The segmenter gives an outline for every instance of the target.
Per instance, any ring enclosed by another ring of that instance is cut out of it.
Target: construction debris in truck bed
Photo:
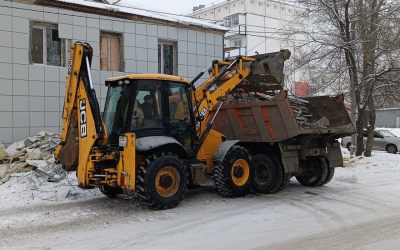
[[[313,119],[313,117],[309,110],[309,109],[312,104],[308,101],[299,97],[293,96],[288,96],[288,100],[292,108],[293,113],[298,123],[298,125],[304,128],[325,128],[329,127],[329,120],[325,117],[318,119]],[[259,92],[247,92],[240,88],[237,88],[235,92],[229,95],[228,98],[227,103],[239,103],[257,101],[265,101],[272,100],[276,95],[274,91],[266,92],[265,93]]]

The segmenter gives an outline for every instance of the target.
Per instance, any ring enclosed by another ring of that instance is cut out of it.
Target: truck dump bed
[[[237,103],[231,102],[224,104],[218,114],[214,123],[214,128],[222,133],[229,139],[257,142],[278,142],[302,136],[323,135],[334,139],[353,134],[354,128],[346,108],[343,101],[343,96],[330,97],[326,96],[311,97],[301,99],[288,97],[286,90],[281,92],[269,100],[254,100],[245,102],[241,101]]]

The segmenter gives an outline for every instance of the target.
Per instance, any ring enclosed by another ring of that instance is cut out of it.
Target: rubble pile
[[[6,148],[4,145],[0,144],[0,184],[7,182],[13,174],[26,172],[27,174],[40,176],[50,182],[57,182],[66,177],[66,172],[61,167],[61,166],[54,163],[53,153],[59,141],[59,135],[45,131],[41,131],[34,136],[28,138],[22,141],[16,142]]]

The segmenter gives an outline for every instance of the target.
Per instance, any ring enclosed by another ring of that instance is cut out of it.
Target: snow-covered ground
[[[154,211],[138,207],[134,200],[117,199],[111,200],[92,190],[79,190],[72,187],[65,181],[59,183],[45,184],[46,189],[37,183],[38,190],[33,190],[32,181],[14,177],[10,182],[0,186],[0,249],[107,249],[112,248],[133,249],[318,249],[397,249],[400,245],[400,155],[373,151],[373,158],[347,159],[346,168],[337,169],[333,181],[324,187],[314,188],[303,187],[293,179],[286,190],[273,195],[259,195],[253,194],[242,198],[232,199],[221,198],[212,187],[188,191],[184,201],[175,209],[160,211]],[[68,177],[73,185],[73,176]]]

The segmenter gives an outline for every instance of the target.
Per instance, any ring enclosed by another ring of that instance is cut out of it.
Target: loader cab
[[[187,80],[179,77],[159,74],[152,75],[144,74],[135,74],[109,79],[106,82],[108,89],[103,116],[104,121],[109,138],[109,145],[117,145],[119,135],[128,132],[134,132],[137,138],[152,136],[167,136],[172,137],[179,141],[189,152],[193,146],[195,131],[193,112]]]

